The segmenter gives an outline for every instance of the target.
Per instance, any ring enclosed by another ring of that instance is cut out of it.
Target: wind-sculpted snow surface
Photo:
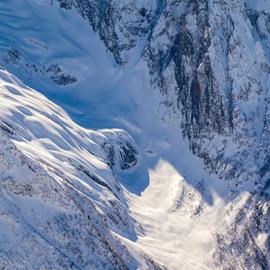
[[[0,70],[0,99],[1,103],[0,116],[0,173],[1,177],[0,212],[0,265],[2,269],[85,269],[129,269],[138,267],[136,260],[131,256],[127,249],[118,239],[117,234],[129,237],[134,235],[133,222],[128,213],[126,203],[123,194],[123,190],[114,176],[113,169],[115,163],[119,166],[118,170],[127,169],[134,166],[138,154],[135,150],[134,142],[123,130],[107,130],[96,132],[84,129],[75,124],[63,110],[35,91],[26,86],[10,73]],[[130,148],[134,151],[125,155]],[[107,147],[112,150],[108,155]],[[147,267],[155,267],[149,263]]]
[[[1,218],[0,265],[10,269],[69,268],[90,269],[155,269],[161,267],[172,269],[269,269],[270,254],[269,237],[269,180],[270,158],[269,154],[270,24],[270,4],[265,0],[230,0],[226,1],[194,0],[124,0],[2,0],[0,4],[0,27],[1,103],[0,112],[1,148]],[[44,97],[24,85],[29,85],[65,109],[68,113]],[[33,251],[33,256],[28,257],[29,250]]]

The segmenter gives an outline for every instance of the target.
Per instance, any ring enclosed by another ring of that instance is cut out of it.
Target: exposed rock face
[[[267,126],[266,119],[268,102],[269,74],[269,46],[266,42],[269,38],[269,7],[262,1],[170,1],[147,1],[143,4],[132,1],[119,2],[115,1],[69,1],[61,0],[59,5],[65,8],[75,7],[81,15],[87,18],[94,30],[98,32],[107,47],[113,54],[117,63],[121,64],[129,60],[126,56],[140,41],[144,40],[141,52],[142,57],[148,64],[153,83],[165,98],[163,104],[178,114],[179,121],[183,134],[189,139],[191,148],[195,154],[203,158],[212,171],[224,171],[224,167],[229,166],[232,173],[228,172],[231,178],[240,169],[237,163],[243,155],[254,164],[254,145],[259,144]],[[256,154],[256,160],[263,164],[265,158],[262,154],[259,160]],[[225,152],[226,147],[234,150],[228,156]],[[247,167],[251,166],[246,162]]]
[[[237,212],[234,221],[227,223],[224,227],[223,231],[218,232],[216,236],[216,250],[214,256],[217,262],[217,266],[223,269],[259,269],[263,270],[269,268],[269,237],[268,233],[269,229],[269,194],[262,192],[260,194],[247,197],[247,201],[245,202],[244,207],[235,211],[234,206],[231,206],[230,212]]]
[[[76,83],[78,79],[75,77],[63,71],[61,67],[57,64],[52,64],[48,66],[46,66],[37,62],[32,62],[26,61],[22,55],[19,50],[10,48],[3,51],[3,61],[5,65],[9,65],[17,67],[20,71],[21,72],[25,74],[31,79],[34,73],[35,74],[39,74],[46,77],[50,79],[56,84],[60,86],[64,86]]]
[[[181,126],[184,134],[189,139],[191,147],[194,153],[205,159],[206,163],[215,171],[229,162],[233,170],[238,170],[240,166],[236,164],[242,154],[253,160],[254,152],[249,150],[261,139],[265,110],[268,105],[267,96],[269,85],[268,79],[269,73],[269,61],[263,40],[257,40],[257,34],[256,25],[250,21],[250,15],[251,9],[245,1],[222,1],[218,2],[204,1],[182,1],[167,6],[164,12],[164,16],[156,28],[149,46],[146,50],[146,56],[156,84],[161,89],[165,96],[171,96],[173,91],[174,98],[173,102],[167,102],[177,111],[181,112]],[[168,40],[168,45],[160,48],[156,45],[164,40]],[[228,147],[234,148],[230,156],[225,155]],[[183,11],[176,14],[172,12],[181,5]],[[172,76],[176,83],[174,89],[172,89],[170,80]],[[219,152],[215,152],[211,155],[213,148],[225,149]],[[269,36],[269,31],[264,34]],[[236,172],[232,172],[231,177]]]
[[[113,132],[107,131],[105,131],[106,136],[110,139],[109,140],[103,143],[103,147],[108,156],[107,158],[108,162],[108,165],[112,168],[123,170],[126,170],[131,168],[137,165],[139,157],[139,155],[137,151],[135,146],[135,142],[125,133],[123,132],[119,132],[116,137]]]
[[[145,1],[142,3],[135,1],[117,1],[119,0],[108,1],[104,0],[100,1],[82,0],[84,1],[76,0],[59,0],[60,6],[67,9],[76,8],[81,15],[89,21],[94,30],[98,32],[101,38],[110,52],[114,55],[115,59],[118,64],[122,64],[126,62],[126,53],[137,45],[138,40],[148,33],[155,10],[156,4],[152,1]]]

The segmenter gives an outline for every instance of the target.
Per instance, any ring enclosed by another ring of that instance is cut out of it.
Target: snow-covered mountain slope
[[[269,239],[269,72],[270,6],[266,0],[209,1],[119,0],[2,0],[0,4],[0,23],[1,107],[0,114],[2,134],[1,203],[3,227],[0,261],[7,268],[38,269],[45,264],[47,268],[112,269],[154,269],[160,267],[172,269],[268,269],[270,260]],[[35,256],[28,256],[30,247],[35,247]],[[43,93],[50,101],[28,87]],[[54,103],[64,107],[66,113]]]
[[[125,131],[116,129],[93,131],[81,127],[74,123],[62,109],[31,88],[27,87],[9,72],[0,70],[0,94],[1,108],[0,113],[1,151],[1,199],[0,203],[1,215],[1,253],[0,260],[1,266],[10,269],[38,269],[42,267],[62,269],[163,269],[162,265],[171,269],[176,269],[180,263],[183,268],[204,269],[213,262],[205,254],[204,249],[214,252],[210,244],[214,240],[211,234],[217,223],[217,218],[203,200],[211,195],[203,191],[205,183],[196,179],[203,195],[188,186],[180,172],[170,164],[173,160],[177,166],[177,153],[184,146],[178,145],[176,152],[167,142],[152,136],[152,140],[158,140],[147,151],[140,156],[134,141]],[[191,154],[186,153],[181,164],[187,171],[187,179],[191,181],[188,165]],[[213,217],[212,223],[200,218],[202,208],[208,209],[205,215]],[[225,202],[217,198],[215,209],[221,208]],[[203,171],[198,169],[197,177],[203,177]],[[193,249],[192,255],[187,251]],[[159,220],[164,220],[162,226]],[[191,225],[195,220],[197,225]],[[207,228],[213,223],[213,228]],[[176,137],[175,144],[179,143]],[[168,177],[170,181],[164,181]],[[200,238],[203,234],[204,240]]]
[[[127,250],[114,235],[123,233],[126,237],[133,237],[133,222],[128,216],[126,204],[120,187],[114,176],[113,171],[109,166],[116,170],[127,169],[135,165],[137,158],[132,139],[124,132],[120,130],[106,130],[98,132],[83,129],[74,123],[63,110],[33,90],[25,86],[17,79],[6,71],[0,71],[1,101],[0,119],[1,139],[1,200],[0,204],[1,220],[0,268],[9,269],[40,269],[44,267],[48,269],[124,269],[135,268],[136,262],[130,255]]]

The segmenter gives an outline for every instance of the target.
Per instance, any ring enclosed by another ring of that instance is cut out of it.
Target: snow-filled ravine
[[[1,105],[0,115],[2,132],[7,135],[20,151],[31,159],[39,163],[58,177],[56,186],[63,181],[71,181],[71,185],[91,199],[104,214],[113,211],[105,205],[111,196],[116,196],[127,210],[129,214],[122,212],[121,218],[128,218],[129,228],[135,227],[128,233],[128,228],[122,227],[116,228],[112,226],[110,230],[130,251],[135,258],[142,252],[161,265],[165,266],[169,269],[188,269],[206,269],[212,264],[209,256],[213,251],[212,236],[219,219],[224,213],[219,209],[223,207],[224,201],[220,198],[223,194],[213,190],[206,186],[201,191],[199,186],[193,187],[209,177],[202,170],[192,171],[192,167],[196,161],[199,169],[201,165],[200,161],[195,159],[190,153],[184,143],[180,141],[178,136],[161,132],[149,135],[141,132],[138,136],[141,140],[135,146],[139,154],[138,164],[128,170],[122,170],[118,167],[113,168],[114,177],[105,163],[106,156],[100,147],[106,141],[112,145],[117,144],[117,140],[133,140],[121,130],[101,130],[93,131],[79,127],[58,107],[41,95],[24,85],[12,75],[5,71],[1,71]],[[29,185],[30,191],[32,182],[30,174],[10,190],[5,182],[3,184],[4,192],[15,192],[17,199],[13,201],[14,206],[32,226],[36,226],[37,219],[42,217],[46,220],[51,218],[44,211],[49,206],[42,206],[37,204],[40,199],[36,198],[36,206],[32,205],[31,199],[26,199],[29,194],[19,185]],[[38,198],[48,196],[50,204],[55,200],[62,208],[61,196],[66,197],[65,193],[59,195],[60,199],[54,198],[53,191],[59,188],[52,186],[37,194]],[[19,175],[23,175],[23,170],[19,165],[16,172],[13,168],[12,178],[18,181]],[[99,179],[96,183],[89,182],[88,177],[93,177]],[[2,176],[10,174],[2,170],[6,167],[1,167]],[[10,195],[5,195],[1,199],[4,203]],[[15,210],[11,210],[12,215],[18,216]],[[35,211],[41,211],[36,218]],[[181,148],[181,156],[177,155]],[[65,207],[71,207],[67,202]],[[38,185],[44,185],[41,181]]]

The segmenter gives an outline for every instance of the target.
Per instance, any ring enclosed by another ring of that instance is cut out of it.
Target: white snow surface
[[[119,229],[114,232],[131,251],[134,257],[138,257],[141,251],[169,269],[209,269],[211,262],[209,256],[213,250],[212,241],[212,233],[222,212],[217,213],[224,203],[217,194],[201,194],[192,186],[207,178],[202,169],[190,174],[189,166],[193,166],[196,161],[200,167],[200,161],[195,159],[178,139],[172,136],[165,139],[161,135],[144,138],[143,144],[148,141],[148,145],[137,145],[142,156],[139,165],[127,172],[116,171],[116,178],[105,162],[106,157],[100,146],[105,141],[111,139],[105,137],[109,130],[102,130],[94,131],[80,127],[59,107],[34,90],[25,86],[15,77],[6,71],[1,71],[0,92],[1,107],[0,112],[0,118],[3,129],[9,136],[18,149],[32,160],[41,164],[45,169],[51,166],[70,180],[72,184],[89,195],[101,212],[106,213],[107,201],[113,198],[111,191],[90,181],[79,172],[74,169],[74,165],[82,164],[85,168],[108,184],[115,193],[119,194],[116,187],[120,185],[123,192],[121,201],[128,206],[130,215],[135,221],[135,237],[130,234],[119,233]],[[22,212],[26,212],[26,220],[33,207],[30,203],[25,211],[23,204],[19,206]],[[123,131],[117,129],[109,131],[115,135],[122,134],[128,135]],[[181,156],[177,155],[176,146],[178,150],[182,148]],[[23,183],[27,183],[27,178],[18,179]],[[204,209],[203,215],[197,209]],[[43,211],[44,206],[40,206],[39,210]],[[23,169],[19,169],[18,173],[22,173]],[[121,229],[128,231],[127,227]],[[209,205],[205,200],[209,199]],[[0,173],[6,174],[5,170]]]
[[[142,260],[143,253],[150,257],[156,262],[171,270],[216,269],[212,263],[213,243],[213,234],[225,215],[224,210],[228,200],[232,200],[224,183],[206,173],[202,161],[191,153],[187,143],[180,135],[175,113],[168,113],[160,104],[161,100],[160,95],[149,83],[148,71],[144,62],[133,61],[123,66],[117,66],[96,33],[92,31],[88,23],[73,10],[67,11],[59,8],[57,4],[50,5],[50,1],[12,0],[0,1],[0,16],[2,22],[0,26],[1,38],[0,49],[3,55],[11,45],[21,53],[19,61],[13,65],[5,64],[6,68],[16,76],[3,69],[0,73],[0,121],[6,128],[13,127],[16,134],[6,134],[21,152],[45,168],[52,166],[66,176],[76,188],[89,196],[100,213],[106,214],[113,210],[108,201],[116,199],[112,192],[118,195],[121,206],[126,212],[120,214],[128,220],[126,226],[109,224],[109,231],[126,246],[138,263],[130,262],[129,267],[147,269],[147,265]],[[123,138],[135,145],[138,152],[138,164],[129,170],[111,169],[106,162],[107,156],[101,146],[107,142],[115,144]],[[27,68],[27,63],[48,67],[51,63],[60,65],[66,73],[76,77],[79,81],[65,87],[55,84],[44,74]],[[76,169],[79,164],[101,179],[110,189],[91,181]],[[133,60],[140,53],[139,45],[132,50]],[[30,215],[33,202],[29,202],[25,211]],[[2,226],[2,217],[0,227],[3,231],[9,229]],[[20,181],[28,179],[19,177]]]

